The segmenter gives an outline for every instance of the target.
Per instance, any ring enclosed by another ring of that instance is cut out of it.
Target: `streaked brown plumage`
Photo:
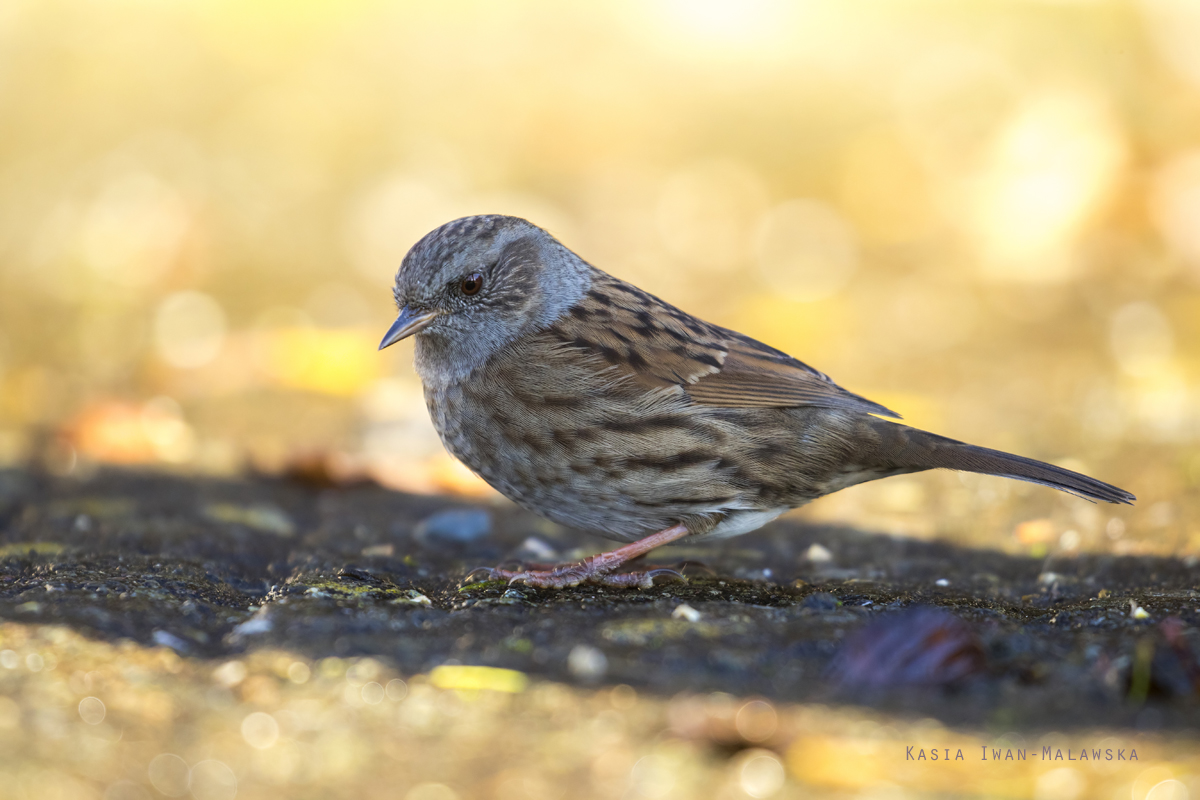
[[[649,576],[613,574],[623,561],[682,536],[715,537],[739,535],[818,497],[867,480],[939,467],[1004,476],[1040,483],[1090,499],[1127,504],[1134,496],[1095,479],[1038,461],[969,445],[879,418],[898,414],[835,385],[826,375],[759,341],[698,319],[586,263],[540,228],[511,216],[480,216],[456,220],[430,233],[411,249],[398,272],[394,291],[401,313],[380,348],[416,333],[416,364],[433,422],[449,451],[511,500],[555,521],[633,544],[583,563],[554,570],[492,573],[542,586],[564,586],[590,581],[620,585],[647,585]]]

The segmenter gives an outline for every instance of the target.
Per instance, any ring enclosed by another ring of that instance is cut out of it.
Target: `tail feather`
[[[881,466],[916,470],[940,468],[1001,476],[1046,485],[1090,500],[1121,504],[1131,504],[1137,498],[1129,492],[1085,475],[1029,458],[973,445],[873,417],[870,424],[880,438],[876,455]]]

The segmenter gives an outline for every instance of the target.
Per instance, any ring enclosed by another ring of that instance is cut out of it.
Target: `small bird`
[[[630,544],[572,564],[514,571],[492,568],[490,576],[549,589],[589,583],[645,588],[668,570],[617,572],[624,563],[680,538],[726,538],[755,530],[786,511],[843,488],[879,478],[940,468],[1003,476],[1050,486],[1092,500],[1131,504],[1133,494],[1084,475],[1024,457],[975,446],[882,419],[899,414],[838,386],[824,373],[748,336],[701,320],[590,265],[540,227],[517,217],[484,214],[451,221],[426,235],[408,251],[395,278],[394,295],[400,314],[381,342],[380,350],[415,334],[415,364],[433,423],[447,450],[497,490],[521,506],[559,523]]]

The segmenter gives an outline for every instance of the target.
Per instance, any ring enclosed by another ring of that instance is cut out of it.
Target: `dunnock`
[[[1084,475],[1038,461],[964,443],[879,418],[899,415],[836,385],[829,377],[784,353],[737,332],[707,323],[587,264],[547,232],[520,218],[487,214],[455,220],[427,234],[408,252],[395,278],[394,297],[401,310],[379,349],[416,334],[415,362],[433,423],[448,450],[495,488],[520,505],[554,521],[631,543],[575,564],[526,571],[491,570],[491,576],[554,588],[589,582],[618,586],[649,586],[655,573],[616,573],[621,564],[682,537],[730,537],[752,531],[786,511],[843,488],[874,479],[936,468],[991,474],[1043,484],[1093,500],[1130,504],[1134,495]]]

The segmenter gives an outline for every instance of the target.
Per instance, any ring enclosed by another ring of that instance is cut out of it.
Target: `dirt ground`
[[[414,800],[463,797],[918,796],[1157,797],[1167,790],[1199,793],[1200,565],[1195,559],[1098,555],[1039,559],[785,520],[737,540],[659,551],[654,562],[681,567],[687,579],[637,591],[582,587],[555,592],[464,579],[471,568],[508,561],[574,559],[608,545],[512,508],[391,492],[375,486],[324,487],[280,479],[213,480],[111,469],[83,479],[0,471],[0,762],[0,796],[158,797],[359,796],[381,791]],[[1025,752],[1024,763],[994,763],[993,748]],[[945,750],[939,765],[910,760]],[[1114,742],[1123,757],[1103,759]],[[1079,762],[1080,749],[1102,755]]]

